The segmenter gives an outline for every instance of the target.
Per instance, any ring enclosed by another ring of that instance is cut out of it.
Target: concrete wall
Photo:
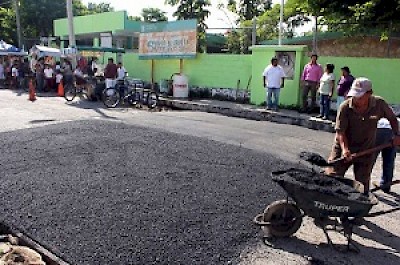
[[[318,54],[322,56],[357,57],[389,58],[400,58],[400,39],[391,38],[390,40],[381,40],[380,37],[359,36],[357,37],[341,37],[333,39],[318,39]],[[301,42],[301,41],[297,44],[308,45],[310,51],[312,49],[312,41],[307,41]]]
[[[213,54],[198,54],[195,59],[187,59],[183,60],[183,73],[188,76],[190,85],[195,86],[215,88],[236,88],[238,80],[240,80],[240,89],[245,89],[248,81],[252,74],[251,55],[235,55]],[[125,66],[128,71],[130,76],[140,78],[149,81],[151,80],[151,60],[138,60],[138,54],[129,53],[124,56],[124,62]],[[156,83],[163,79],[170,79],[171,75],[179,72],[180,64],[179,60],[171,59],[154,60],[154,79]]]
[[[335,73],[337,80],[341,74],[340,68],[347,65],[350,69],[354,77],[367,77],[372,81],[374,93],[386,99],[390,104],[400,104],[400,85],[397,80],[400,69],[400,59],[367,58],[343,57],[329,57],[321,56],[318,61],[324,65],[327,63],[333,63],[335,66]],[[303,59],[307,62],[309,58]]]
[[[199,54],[195,59],[184,60],[183,65],[183,71],[189,78],[189,85],[196,86],[214,88],[236,88],[238,79],[240,82],[239,89],[245,89],[250,76],[252,78],[250,86],[251,92],[251,102],[254,104],[260,104],[265,101],[265,92],[262,86],[262,70],[269,64],[271,57],[275,56],[275,51],[280,49],[297,52],[295,68],[295,79],[285,81],[285,87],[281,93],[281,104],[286,105],[299,105],[300,76],[304,66],[309,60],[307,49],[302,46],[284,46],[281,48],[270,46],[269,48],[261,47],[254,47],[252,55]],[[383,97],[391,104],[400,104],[400,93],[399,84],[397,79],[400,67],[400,59],[394,59],[368,58],[344,57],[333,57],[321,56],[318,62],[322,64],[331,63],[335,64],[335,74],[337,78],[340,76],[340,68],[346,65],[351,69],[352,73],[355,77],[364,76],[369,78],[373,83],[374,93]],[[151,80],[151,60],[138,60],[138,54],[132,53],[128,53],[124,55],[124,63],[130,75],[130,76],[140,78],[149,81]],[[154,70],[155,82],[159,82],[162,79],[169,79],[173,73],[179,72],[179,60],[154,60]]]
[[[289,51],[296,52],[296,61],[294,67],[294,76],[293,80],[286,80],[285,85],[280,94],[280,104],[288,106],[293,106],[298,104],[300,97],[300,89],[299,91],[300,77],[304,63],[304,55],[307,51],[307,47],[302,45],[280,46],[267,46],[262,45],[258,46],[252,47],[252,65],[253,81],[251,89],[251,102],[258,105],[265,102],[266,91],[263,85],[263,81],[262,74],[266,66],[270,64],[271,58],[276,56],[275,52],[280,51]]]

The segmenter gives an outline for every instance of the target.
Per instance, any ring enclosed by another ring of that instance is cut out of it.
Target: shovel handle
[[[356,158],[360,157],[377,152],[382,150],[382,149],[394,146],[394,145],[391,141],[390,143],[382,144],[372,148],[362,151],[355,153],[351,155],[351,160]],[[330,166],[334,165],[339,162],[341,162],[345,160],[345,157],[341,157],[341,158],[336,159],[329,162],[328,165]]]

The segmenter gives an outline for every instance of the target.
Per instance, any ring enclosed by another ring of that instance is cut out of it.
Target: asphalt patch
[[[219,142],[109,121],[79,121],[9,132],[0,134],[0,197],[0,213],[3,220],[14,225],[71,263],[88,265],[113,264],[237,264],[241,250],[258,241],[259,228],[252,224],[252,218],[273,201],[284,197],[283,190],[271,181],[270,172],[290,166],[274,156]]]

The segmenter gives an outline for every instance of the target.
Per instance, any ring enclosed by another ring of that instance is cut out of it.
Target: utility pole
[[[257,35],[256,34],[257,25],[256,22],[257,22],[255,16],[252,21],[252,46],[255,46],[256,44]]]
[[[22,40],[21,27],[20,19],[19,4],[19,0],[13,0],[14,4],[15,11],[16,15],[16,19],[17,33],[18,44],[18,48],[23,48]]]
[[[284,0],[281,0],[280,5],[280,13],[279,30],[279,34],[278,45],[281,46],[282,44],[283,28],[283,22],[284,6]]]
[[[74,31],[73,18],[73,9],[72,0],[66,0],[67,10],[68,23],[69,41],[69,47],[73,47],[74,48],[76,47],[76,43]]]

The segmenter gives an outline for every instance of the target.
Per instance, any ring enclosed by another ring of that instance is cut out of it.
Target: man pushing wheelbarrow
[[[331,166],[326,168],[326,175],[344,176],[348,168],[353,165],[355,179],[364,185],[364,193],[368,193],[369,191],[372,168],[374,163],[375,153],[391,144],[400,146],[399,128],[397,119],[392,110],[382,98],[373,95],[372,85],[371,81],[362,77],[355,80],[347,96],[349,97],[339,108],[336,120],[336,133],[334,142],[331,153],[328,160],[330,162],[340,159]],[[390,123],[394,135],[392,143],[374,148],[377,130],[377,123],[382,118],[386,118]]]

